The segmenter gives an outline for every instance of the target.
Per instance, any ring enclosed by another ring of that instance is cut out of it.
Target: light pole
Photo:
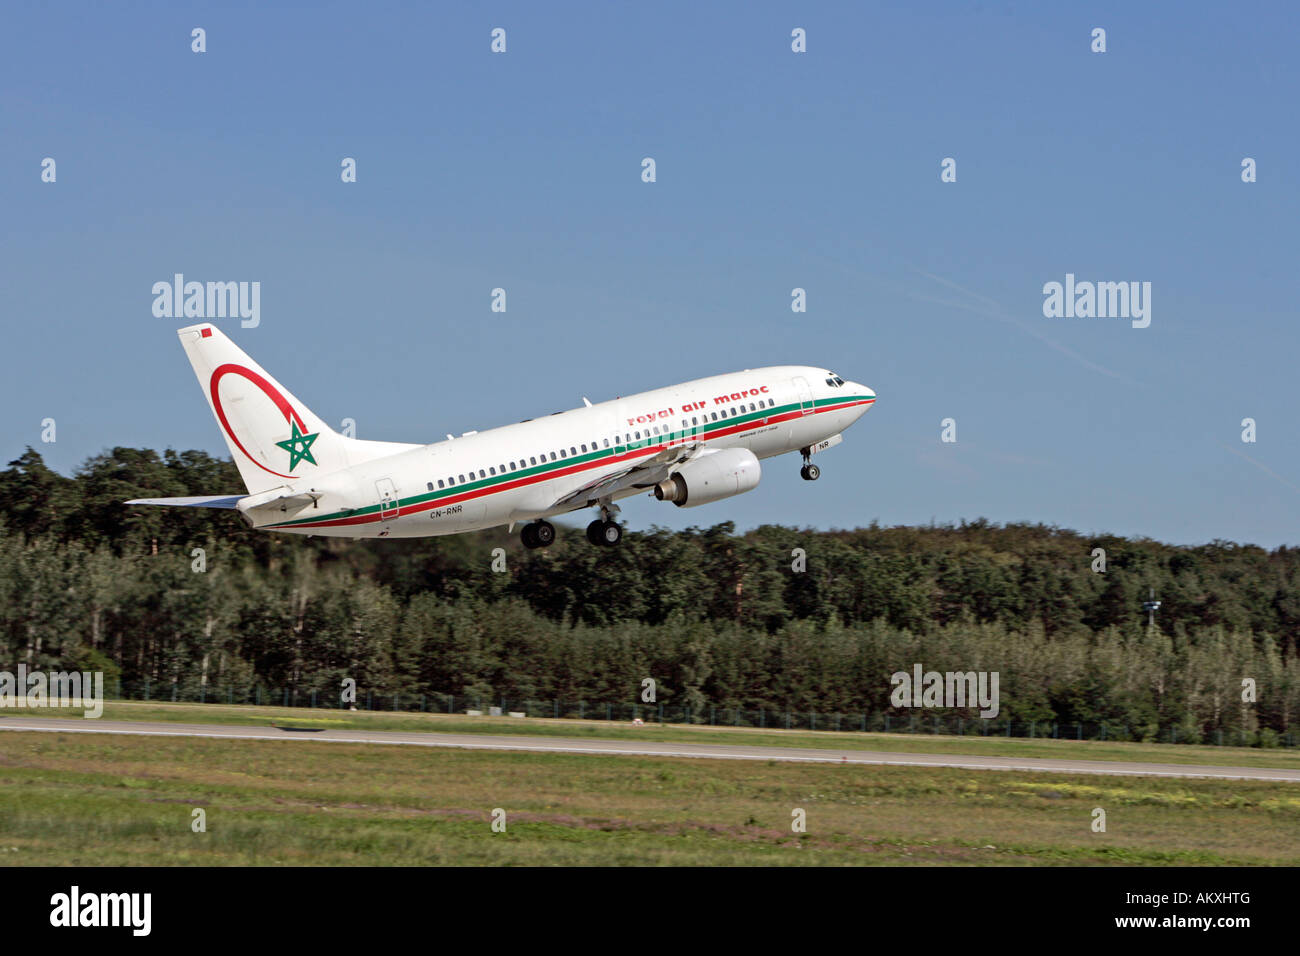
[[[1149,629],[1154,627],[1154,615],[1161,605],[1161,601],[1154,599],[1154,587],[1149,590],[1149,599],[1143,603],[1143,609],[1147,611],[1149,616],[1148,625]]]

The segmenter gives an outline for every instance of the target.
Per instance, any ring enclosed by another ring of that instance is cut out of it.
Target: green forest
[[[243,487],[232,463],[203,453],[117,448],[88,460],[69,478],[51,470],[31,448],[0,473],[0,607],[4,668],[95,669],[129,687],[147,680],[157,695],[197,699],[250,688],[336,701],[345,677],[376,697],[633,703],[647,677],[656,681],[659,700],[701,714],[710,708],[880,715],[890,712],[890,674],[920,664],[928,671],[999,671],[1004,720],[1121,725],[1136,739],[1206,740],[1226,730],[1267,746],[1295,726],[1300,703],[1300,548],[1267,549],[1222,541],[1188,547],[1028,524],[995,525],[981,520],[954,525],[817,531],[769,525],[738,535],[730,523],[683,531],[630,529],[617,549],[593,548],[581,533],[587,515],[576,514],[551,548],[528,551],[504,528],[469,535],[411,540],[357,541],[254,533],[235,512],[124,506],[128,498],[237,492]],[[1151,588],[1162,602],[1152,628],[1141,605]],[[1255,681],[1256,702],[1243,702],[1243,679]],[[1097,548],[1105,549],[1105,571],[1095,570]]]

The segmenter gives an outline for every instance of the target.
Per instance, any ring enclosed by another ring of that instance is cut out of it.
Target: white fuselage
[[[295,492],[310,492],[317,500],[306,509],[257,517],[255,526],[269,530],[350,537],[416,537],[451,534],[552,516],[644,491],[644,486],[626,487],[602,497],[570,497],[606,475],[616,474],[685,444],[704,450],[744,447],[760,459],[804,449],[840,433],[865,413],[876,398],[871,388],[840,380],[817,367],[779,366],[715,376],[642,393],[423,446],[290,485]]]

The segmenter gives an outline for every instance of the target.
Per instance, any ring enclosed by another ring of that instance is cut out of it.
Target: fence
[[[807,730],[1109,741],[1134,741],[1225,746],[1296,747],[1298,738],[1294,730],[1219,728],[1190,733],[1177,725],[1139,728],[1120,723],[998,720],[902,709],[870,714],[746,708],[709,705],[698,708],[666,703],[621,703],[469,697],[446,694],[382,694],[358,690],[354,709],[370,711],[453,714],[474,711],[496,717],[520,712],[529,718],[570,719],[725,726]],[[322,709],[349,709],[334,691],[329,694],[256,684],[245,687],[200,685],[196,687],[148,681],[116,682],[116,700],[241,704]]]

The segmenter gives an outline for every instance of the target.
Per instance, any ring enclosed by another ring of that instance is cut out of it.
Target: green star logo
[[[275,443],[288,452],[290,456],[289,470],[292,472],[298,463],[303,460],[313,465],[317,464],[309,449],[320,433],[308,434],[304,435],[300,431],[296,422],[291,422],[291,439]]]

